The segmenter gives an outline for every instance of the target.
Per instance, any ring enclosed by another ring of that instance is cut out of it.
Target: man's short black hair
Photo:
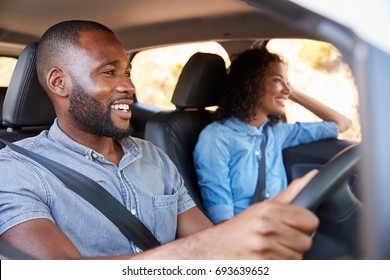
[[[79,43],[79,33],[91,30],[101,30],[113,33],[111,29],[97,22],[84,20],[70,20],[58,23],[49,28],[42,36],[39,42],[37,58],[37,65],[38,77],[42,85],[45,73],[50,67],[53,61],[58,59],[65,58],[70,48],[73,47]]]

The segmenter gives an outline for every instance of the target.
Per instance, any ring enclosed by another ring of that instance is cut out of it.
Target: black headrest
[[[3,124],[8,127],[21,127],[48,126],[52,124],[55,118],[55,112],[54,107],[48,96],[44,90],[40,85],[38,80],[36,66],[36,59],[38,43],[29,43],[19,57],[16,65],[5,97],[2,114],[3,118]]]
[[[178,108],[203,108],[217,105],[219,100],[219,96],[223,89],[226,78],[226,69],[224,60],[219,55],[206,53],[195,53],[189,60],[184,67],[177,83],[172,99],[172,103]]]

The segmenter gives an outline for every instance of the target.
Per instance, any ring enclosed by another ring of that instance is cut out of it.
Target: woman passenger
[[[279,55],[269,52],[264,44],[263,47],[247,50],[237,56],[232,62],[228,76],[227,86],[221,99],[217,113],[218,120],[208,125],[201,133],[194,151],[194,159],[204,206],[207,215],[215,224],[231,218],[247,208],[251,203],[257,184],[261,154],[261,142],[264,141],[265,167],[265,193],[263,199],[268,199],[273,197],[287,186],[287,178],[282,156],[283,149],[305,143],[331,138],[337,138],[339,133],[349,129],[352,123],[348,118],[310,97],[296,90],[289,84],[287,74],[287,65]],[[322,119],[324,121],[319,122],[303,123],[299,122],[292,124],[281,121],[285,113],[285,107],[288,99],[301,105]]]

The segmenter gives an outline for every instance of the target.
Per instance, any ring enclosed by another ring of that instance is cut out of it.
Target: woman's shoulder
[[[226,121],[224,121],[216,120],[207,125],[201,132],[199,136],[198,142],[206,141],[208,144],[213,143],[218,143],[223,142],[232,137],[230,137],[233,133],[232,129],[227,125]]]
[[[208,124],[202,131],[202,133],[211,133],[220,132],[218,133],[229,130],[230,128],[226,125],[226,121],[224,120],[217,120]]]

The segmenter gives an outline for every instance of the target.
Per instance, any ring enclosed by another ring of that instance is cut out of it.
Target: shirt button
[[[136,253],[141,253],[142,251],[140,248],[136,247],[135,249]]]
[[[131,209],[131,213],[132,215],[136,215],[136,210],[135,209]]]
[[[92,153],[92,156],[95,160],[98,156],[95,154],[97,153]]]
[[[268,191],[265,195],[265,198],[269,198],[270,197],[270,193]]]
[[[260,151],[258,150],[256,150],[255,153],[256,156],[259,156],[260,155]]]

